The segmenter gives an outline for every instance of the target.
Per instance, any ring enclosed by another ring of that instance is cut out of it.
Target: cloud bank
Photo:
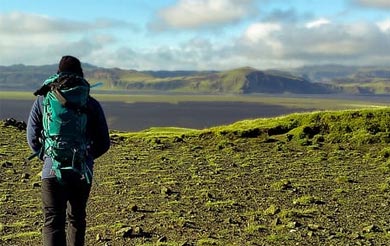
[[[75,21],[50,17],[46,16],[19,12],[0,14],[0,57],[9,64],[21,63],[30,64],[44,64],[57,62],[58,58],[65,54],[70,54],[82,57],[86,57],[100,50],[110,46],[116,42],[116,37],[104,31],[108,30],[122,28],[135,29],[134,25],[122,21],[106,19],[100,19],[89,22]]]
[[[77,21],[21,12],[0,13],[0,56],[5,65],[21,63],[36,65],[57,63],[60,56],[67,54],[78,56],[82,61],[105,67],[116,67],[141,70],[174,70],[178,69],[193,70],[220,70],[246,66],[252,66],[260,69],[275,68],[285,68],[311,64],[325,64],[334,63],[348,65],[386,65],[390,63],[390,17],[379,20],[374,23],[367,20],[345,21],[329,16],[317,16],[313,14],[301,13],[292,8],[284,9],[271,9],[267,12],[256,4],[257,0],[178,0],[173,4],[157,11],[150,21],[154,29],[139,31],[134,24],[125,21],[110,19],[98,19],[86,21]],[[386,8],[388,1],[376,1],[354,0],[355,4]],[[161,37],[170,42],[160,42]],[[144,39],[149,44],[141,44]],[[130,36],[138,36],[134,40]]]
[[[131,24],[124,21],[107,19],[99,19],[89,22],[74,21],[66,19],[59,19],[47,16],[18,12],[0,14],[0,30],[2,34],[32,34],[65,33],[74,33],[86,31],[124,27],[135,29],[134,25]]]

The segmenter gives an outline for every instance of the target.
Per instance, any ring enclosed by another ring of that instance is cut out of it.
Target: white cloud
[[[329,20],[325,18],[322,18],[318,19],[314,21],[306,23],[306,28],[317,28],[331,23],[330,20]]]
[[[244,33],[243,38],[239,40],[244,43],[249,47],[254,46],[252,50],[256,50],[263,49],[267,53],[271,52],[271,53],[280,55],[283,51],[283,45],[277,37],[282,29],[281,25],[277,23],[254,23],[249,26]]]
[[[390,47],[387,43],[388,39],[376,26],[369,23],[355,23],[347,25],[341,24],[328,26],[323,29],[309,29],[305,32],[304,30],[297,29],[289,31],[284,39],[284,43],[288,48],[288,52],[291,57],[299,58],[311,62],[346,63],[350,63],[363,62],[369,65],[374,56],[382,55],[390,60]],[[291,33],[293,31],[299,33],[301,37],[297,37]]]
[[[0,56],[11,63],[42,64],[52,64],[57,62],[58,58],[65,54],[72,54],[78,56],[82,61],[105,67],[117,67],[140,70],[185,69],[198,69],[202,70],[219,69],[226,69],[244,66],[251,66],[261,69],[287,67],[309,64],[316,64],[337,63],[347,65],[384,65],[390,62],[389,34],[381,31],[377,25],[366,23],[357,23],[346,25],[328,25],[324,28],[316,28],[308,29],[303,25],[286,25],[271,23],[254,23],[236,37],[223,43],[199,36],[178,44],[162,45],[141,49],[135,49],[124,44],[119,49],[110,45],[112,41],[110,36],[92,36],[70,40],[60,35],[42,35],[29,38],[29,42],[22,42],[23,38],[10,40],[5,49],[0,48]],[[4,40],[0,42],[0,47],[5,47]]]
[[[390,19],[386,19],[388,20],[384,20],[380,22],[375,23],[377,24],[377,25],[380,29],[381,30],[384,32],[389,32],[390,34]]]
[[[198,69],[202,70],[219,69],[226,69],[244,66],[251,66],[261,69],[296,66],[305,64],[334,63],[349,65],[363,64],[368,65],[385,65],[390,63],[390,20],[386,19],[377,23],[359,22],[344,24],[322,19],[307,23],[301,21],[279,22],[252,22],[241,28],[244,22],[229,34],[222,32],[224,36],[223,41],[216,35],[204,36],[204,32],[195,32],[177,37],[170,33],[165,36],[165,44],[155,35],[148,36],[148,44],[135,46],[139,44],[131,40],[143,40],[141,35],[132,39],[125,35],[116,37],[110,29],[118,27],[113,20],[96,20],[88,22],[79,22],[37,15],[18,13],[10,14],[0,14],[0,54],[2,65],[8,65],[17,63],[34,64],[53,64],[58,62],[59,57],[65,54],[77,55],[82,61],[101,66],[143,70],[152,69],[156,70],[167,69]],[[206,22],[203,16],[199,16],[198,20],[191,24],[184,24],[179,28],[196,27],[211,24]],[[239,15],[228,14],[229,18],[224,19],[220,17],[210,21],[217,23],[245,18],[245,14]],[[241,1],[236,4],[249,12],[244,6],[248,6],[253,1]],[[192,2],[204,3],[205,8],[211,8],[212,1],[200,0]],[[229,6],[234,1],[217,1],[220,5]],[[185,3],[190,4],[190,0],[181,0],[178,6]],[[216,3],[215,11],[222,8]],[[201,14],[199,9],[194,11]]]
[[[260,40],[265,40],[271,37],[272,35],[275,31],[279,31],[281,30],[281,26],[279,24],[275,23],[255,23],[251,25],[250,25],[245,32],[244,36],[250,41],[252,42],[256,42]]]
[[[133,25],[125,22],[106,19],[98,19],[91,22],[85,22],[62,19],[58,19],[41,15],[17,12],[0,14],[0,56],[2,61],[7,64],[23,63],[28,64],[50,64],[54,58],[56,63],[58,58],[65,54],[71,54],[79,56],[80,58],[87,57],[94,52],[111,47],[117,40],[109,31],[115,28],[123,28],[133,31]]]
[[[155,22],[151,24],[157,29],[192,29],[202,27],[208,27],[237,21],[247,17],[254,13],[254,0],[179,0],[177,4],[173,6],[164,9],[159,12],[159,19]]]
[[[292,24],[281,24],[277,27],[269,28],[264,28],[268,23],[258,23],[249,27],[244,33],[244,37],[252,37],[251,40],[257,42],[242,42],[242,38],[237,40],[233,48],[235,56],[241,57],[241,60],[246,60],[246,65],[262,68],[267,68],[275,66],[287,67],[305,64],[319,64],[336,63],[348,65],[384,65],[390,62],[390,36],[379,29],[375,24],[361,22],[359,23],[326,25],[321,28],[308,28],[304,25]]]
[[[378,8],[390,8],[390,1],[388,0],[353,0],[357,3],[364,6]]]
[[[46,64],[52,64],[54,58],[54,63],[57,63],[58,58],[66,54],[74,55],[80,57],[82,60],[97,51],[106,49],[115,40],[112,37],[103,35],[93,35],[82,37],[75,37],[71,39],[63,35],[39,34],[41,35],[23,35],[19,36],[15,35],[0,39],[0,56],[4,62],[6,60],[8,65],[22,63],[31,65]]]

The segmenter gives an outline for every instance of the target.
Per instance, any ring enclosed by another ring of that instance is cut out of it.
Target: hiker
[[[44,220],[43,233],[43,245],[60,246],[74,246],[84,245],[85,241],[86,221],[86,206],[91,187],[93,164],[94,160],[109,150],[110,142],[107,124],[102,108],[98,101],[89,96],[89,85],[84,76],[80,61],[72,56],[63,56],[60,60],[57,73],[44,82],[43,87],[33,94],[39,95],[32,106],[27,125],[27,140],[30,147],[44,163],[42,171],[42,200]],[[77,125],[71,126],[71,130],[63,127],[67,125],[55,114],[54,110],[61,111],[76,118]],[[72,85],[82,89],[80,95],[75,92],[67,98],[66,91],[72,89]],[[85,105],[79,106],[75,102],[84,100]],[[70,152],[71,157],[65,156],[65,150]],[[66,134],[73,137],[67,139]],[[61,130],[53,129],[62,127]],[[53,133],[57,131],[57,136]],[[65,232],[66,223],[67,227]]]

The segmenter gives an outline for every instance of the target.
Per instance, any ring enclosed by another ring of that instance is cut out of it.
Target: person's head
[[[82,77],[84,76],[83,71],[81,67],[81,62],[75,57],[67,55],[62,57],[59,63],[58,69],[58,73],[64,72],[73,73],[74,73]]]

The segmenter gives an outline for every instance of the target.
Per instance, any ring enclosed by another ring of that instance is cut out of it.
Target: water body
[[[282,115],[290,113],[307,111],[307,109],[293,108],[287,108],[282,106],[257,103],[235,102],[181,102],[176,104],[164,103],[134,103],[112,102],[100,102],[105,112],[108,123],[110,129],[125,131],[137,131],[153,127],[169,126],[201,129],[219,125],[228,124],[244,119],[270,117]],[[16,100],[0,99],[0,119],[3,119],[12,117],[18,120],[26,121],[33,102],[29,100]]]

